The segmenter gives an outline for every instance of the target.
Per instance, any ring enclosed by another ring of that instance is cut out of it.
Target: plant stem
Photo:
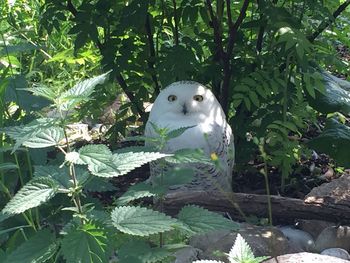
[[[14,156],[14,157],[17,167],[18,174],[21,185],[22,186],[24,185],[23,176],[20,166],[17,154],[15,151]]]
[[[264,163],[264,167],[262,171],[261,171],[264,176],[265,181],[265,185],[267,197],[268,210],[269,220],[269,224],[272,225],[272,208],[270,191],[268,175],[267,160],[267,155],[264,148],[265,144],[265,140],[263,139],[262,139],[259,144],[259,150],[263,159]]]

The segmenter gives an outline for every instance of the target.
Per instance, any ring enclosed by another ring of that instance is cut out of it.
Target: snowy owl
[[[181,149],[202,149],[207,156],[217,160],[219,164],[218,167],[210,165],[198,164],[193,164],[195,173],[193,181],[189,184],[183,186],[187,188],[199,190],[218,190],[231,191],[231,179],[234,160],[234,145],[233,136],[231,128],[226,121],[226,117],[219,103],[211,91],[201,84],[193,81],[179,81],[168,86],[163,90],[160,93],[153,104],[145,130],[145,137],[155,137],[157,136],[151,124],[152,123],[159,127],[174,130],[184,127],[191,127],[178,137],[169,140],[163,149],[164,152],[171,153]],[[151,179],[159,170],[159,163],[153,162],[151,165]]]

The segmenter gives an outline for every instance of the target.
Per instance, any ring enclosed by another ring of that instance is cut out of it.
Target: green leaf
[[[221,229],[229,229],[236,230],[239,228],[237,223],[226,218],[214,212],[212,212],[200,207],[192,205],[189,205],[182,208],[178,215],[178,219],[187,226],[193,231],[197,233],[207,232],[209,231]]]
[[[0,230],[0,236],[7,233],[20,229],[29,228],[33,227],[29,225],[21,225],[23,226],[18,226],[2,230]]]
[[[170,154],[165,154],[154,152],[138,152],[118,153],[111,155],[109,150],[106,146],[90,145],[79,151],[80,157],[87,165],[92,174],[102,177],[115,177],[119,176],[124,175],[136,168],[141,166],[147,163],[164,157],[171,156]]]
[[[120,261],[120,263],[127,262],[140,262],[145,263],[160,262],[167,257],[172,254],[163,248],[152,248],[149,244],[144,241],[140,240],[132,240],[127,242],[122,245],[118,251],[118,258]]]
[[[16,141],[15,145],[13,149],[12,153],[18,149],[22,144],[28,146],[33,145],[37,145],[41,147],[46,147],[51,146],[57,144],[59,140],[63,138],[63,131],[59,131],[55,126],[55,120],[51,118],[41,118],[33,121],[28,124],[19,126],[5,127],[7,128],[0,129],[0,132],[3,132]]]
[[[36,85],[31,88],[25,89],[23,89],[32,92],[32,94],[36,96],[40,96],[45,98],[53,102],[57,98],[57,94],[50,88],[44,85]]]
[[[58,244],[55,242],[55,238],[53,234],[49,230],[45,229],[38,232],[32,237],[28,240],[23,243],[8,255],[4,263],[19,263],[30,262],[41,263],[48,261],[54,255],[58,248]]]
[[[186,184],[192,182],[194,175],[194,169],[188,168],[173,167],[175,168],[171,169],[165,173],[162,177],[159,175],[155,177],[152,181],[153,185],[157,188],[162,187],[163,189],[167,189],[172,186],[177,185],[181,185]]]
[[[169,140],[180,136],[187,130],[192,128],[196,126],[197,125],[192,125],[194,126],[181,127],[177,129],[169,131],[166,135],[166,140]]]
[[[64,138],[64,133],[62,128],[58,127],[48,127],[50,128],[43,129],[39,131],[30,138],[23,142],[23,145],[28,147],[31,148],[44,148],[58,145],[60,141]]]
[[[106,233],[104,229],[95,224],[91,223],[86,223],[77,229],[73,229],[63,238],[61,244],[62,248],[62,253],[67,263],[73,263],[80,262],[85,263],[95,263],[102,262],[100,263],[108,262],[107,247],[108,241]]]
[[[203,150],[199,149],[180,149],[175,152],[173,156],[167,157],[165,159],[167,162],[172,163],[178,164],[195,163],[201,163],[210,165],[214,165],[212,161],[205,155]]]
[[[83,101],[85,101],[89,100],[90,95],[94,92],[95,88],[98,84],[102,84],[107,80],[108,76],[111,71],[108,72],[103,74],[83,81],[78,83],[72,88],[63,93],[58,97],[57,101],[60,109],[64,111],[72,110],[76,106]]]
[[[12,170],[17,169],[18,169],[18,166],[16,164],[12,163],[3,163],[1,164],[0,165],[0,171]]]
[[[307,97],[308,101],[309,101],[310,105],[318,111],[326,114],[336,112],[341,112],[344,114],[350,114],[350,90],[346,90],[346,84],[350,85],[350,82],[338,79],[326,72],[320,72],[324,79],[324,88],[323,92],[319,91],[321,88],[316,87],[312,88],[317,90],[314,97]]]
[[[119,231],[132,235],[143,236],[147,236],[153,234],[160,233],[174,229],[174,227],[177,223],[177,220],[159,212],[145,208],[141,207],[124,206],[122,207],[118,207],[113,210],[111,215],[113,224]]]
[[[73,183],[69,174],[69,170],[68,167],[64,166],[63,167],[59,166],[45,165],[47,166],[34,166],[34,175],[35,177],[39,177],[50,178],[59,183],[59,187],[68,189],[69,188],[73,186]],[[81,167],[75,167],[76,178],[79,185],[83,185],[85,183],[89,176],[89,172]]]
[[[317,137],[313,139],[308,142],[308,146],[319,152],[325,153],[332,157],[337,163],[339,165],[347,167],[350,167],[350,128],[334,119],[329,119],[326,123],[325,127],[322,133]]]
[[[38,206],[46,202],[54,196],[58,192],[58,188],[59,184],[55,181],[50,178],[37,177],[39,178],[34,178],[21,188],[11,200],[5,206],[2,211],[3,214],[8,214],[12,215],[21,213],[27,210]]]
[[[122,196],[117,199],[116,204],[119,205],[125,205],[131,201],[146,197],[151,197],[156,195],[156,193],[154,187],[146,182],[140,182],[142,183],[135,184],[128,188],[127,192],[125,192]]]
[[[239,263],[254,259],[254,255],[252,250],[251,248],[246,242],[240,234],[238,233],[235,241],[234,244],[229,252],[228,257],[228,258],[230,261],[230,263]]]

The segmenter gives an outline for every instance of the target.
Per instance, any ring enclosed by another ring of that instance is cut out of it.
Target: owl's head
[[[225,116],[220,105],[212,92],[202,84],[192,81],[180,81],[171,84],[161,91],[154,103],[150,115],[150,119],[155,120],[160,118],[164,119],[166,118],[176,120],[183,119],[181,120],[187,119],[204,120],[210,118],[221,118],[225,119]]]

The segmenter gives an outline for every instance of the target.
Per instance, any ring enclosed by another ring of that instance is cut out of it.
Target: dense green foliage
[[[170,250],[149,246],[145,238],[131,239],[127,234],[143,236],[177,229],[187,234],[199,231],[197,225],[206,226],[206,230],[225,224],[215,215],[197,207],[184,207],[177,220],[150,209],[129,205],[134,201],[147,196],[162,197],[168,185],[187,182],[192,171],[172,171],[156,189],[145,183],[136,184],[114,203],[118,205],[112,212],[112,220],[99,202],[88,195],[88,190],[99,191],[115,189],[105,178],[120,176],[145,163],[160,158],[165,162],[210,162],[198,151],[182,151],[168,157],[154,150],[132,148],[113,152],[105,145],[90,145],[72,148],[66,134],[67,126],[85,119],[91,124],[99,123],[106,107],[117,101],[121,104],[114,116],[113,125],[108,132],[109,143],[113,145],[132,130],[142,132],[147,115],[146,105],[154,100],[160,90],[176,80],[195,80],[210,87],[221,103],[234,130],[237,161],[236,169],[243,171],[251,160],[258,159],[265,165],[261,172],[268,180],[268,166],[280,170],[282,191],[295,164],[312,149],[329,154],[339,166],[350,167],[350,132],[345,123],[350,110],[350,83],[334,76],[349,76],[349,61],[339,56],[338,47],[350,47],[350,21],[349,0],[259,0],[255,1],[203,0],[141,0],[119,1],[93,0],[10,0],[1,2],[0,39],[0,190],[0,262],[22,262],[23,258],[44,262],[64,259],[68,262],[105,262],[115,249],[119,250],[118,257],[126,262],[154,262],[170,255]],[[322,127],[321,135],[306,143],[301,139],[311,126]],[[163,131],[161,145],[168,139],[184,131]],[[137,217],[149,220],[150,228],[139,228]],[[316,123],[319,117],[327,119],[325,127]],[[193,218],[193,211],[204,215]],[[130,225],[130,220],[136,220],[135,225]]]

